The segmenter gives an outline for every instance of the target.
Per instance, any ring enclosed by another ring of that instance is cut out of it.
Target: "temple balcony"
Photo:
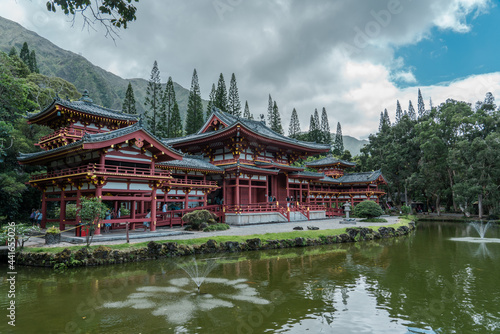
[[[30,179],[30,183],[36,183],[50,181],[66,180],[69,182],[78,179],[89,179],[113,177],[113,178],[134,179],[141,179],[151,181],[162,181],[163,185],[171,188],[194,189],[216,189],[218,186],[216,181],[198,180],[179,178],[172,177],[171,172],[167,170],[153,170],[149,168],[130,167],[94,164],[91,164],[83,166],[58,170],[40,174],[32,175]]]
[[[81,129],[70,127],[66,127],[58,130],[52,133],[41,138],[40,139],[39,143],[35,144],[45,150],[56,148],[65,145],[69,144],[73,142],[81,139],[86,132],[90,134],[99,133],[104,131],[96,129]]]
[[[117,166],[94,164],[90,164],[84,166],[62,169],[40,174],[33,175],[29,178],[31,183],[47,180],[67,179],[69,180],[81,178],[107,177],[105,176],[139,179],[161,180],[163,181],[172,179],[170,171],[160,171],[147,168]]]

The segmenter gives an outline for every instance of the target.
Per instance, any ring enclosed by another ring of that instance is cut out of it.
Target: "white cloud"
[[[403,60],[394,58],[394,49],[431,37],[432,27],[464,33],[472,28],[466,18],[485,12],[493,4],[488,0],[434,0],[324,1],[306,2],[301,0],[279,1],[258,0],[248,1],[220,0],[216,2],[226,6],[224,11],[218,10],[213,1],[140,1],[137,5],[137,20],[121,33],[115,44],[104,36],[104,30],[97,24],[96,31],[81,29],[81,21],[77,21],[74,27],[60,11],[54,14],[46,11],[45,0],[12,0],[0,2],[0,12],[2,16],[20,23],[63,48],[83,55],[95,64],[125,78],[148,78],[154,60],[158,61],[163,82],[169,77],[189,89],[193,68],[197,68],[202,96],[207,99],[212,85],[222,71],[228,86],[231,73],[235,72],[242,103],[248,99],[250,109],[254,116],[267,112],[268,93],[277,101],[286,132],[293,107],[297,109],[303,131],[308,128],[310,115],[323,107],[327,109],[332,130],[339,121],[345,134],[363,138],[377,130],[380,112],[385,108],[393,114],[397,98],[406,109],[408,99],[416,103],[417,87],[399,89],[391,82],[395,79],[408,83],[418,85],[412,69],[405,65]],[[422,93],[437,103],[454,96],[472,102],[483,97],[488,90],[499,96],[497,73],[463,79],[441,86],[421,87]]]

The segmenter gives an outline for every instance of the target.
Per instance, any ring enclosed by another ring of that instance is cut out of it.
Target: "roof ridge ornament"
[[[83,93],[81,98],[78,100],[89,103],[93,103],[93,101],[89,96],[89,92],[86,88]]]

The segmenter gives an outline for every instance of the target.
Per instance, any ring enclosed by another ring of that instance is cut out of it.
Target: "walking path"
[[[383,226],[398,223],[398,216],[386,216],[387,223],[362,223],[358,221],[361,219],[356,219],[356,223],[341,223],[344,218],[334,218],[305,221],[271,223],[267,223],[241,226],[233,226],[229,229],[224,231],[203,232],[195,231],[185,231],[183,227],[163,228],[158,228],[156,232],[132,231],[129,232],[130,243],[138,243],[147,241],[191,239],[220,236],[236,236],[258,234],[288,232],[292,232],[294,227],[299,226],[306,230],[310,226],[318,227],[321,230],[351,227]],[[45,245],[45,238],[32,238],[25,243],[25,247],[62,247],[86,244],[86,237],[75,237],[74,231],[62,232],[61,243],[53,245]],[[92,244],[121,244],[126,242],[126,234],[124,230],[116,230],[106,234],[94,236]]]

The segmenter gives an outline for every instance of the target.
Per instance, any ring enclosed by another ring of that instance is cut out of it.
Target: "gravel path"
[[[131,238],[129,243],[138,243],[148,241],[193,239],[217,236],[235,236],[270,233],[289,232],[293,231],[294,227],[299,226],[306,230],[308,226],[317,226],[320,230],[350,227],[382,226],[397,223],[399,219],[394,215],[389,217],[383,217],[389,222],[385,223],[362,223],[358,221],[354,224],[341,224],[342,218],[324,219],[307,221],[271,223],[260,224],[241,226],[233,226],[229,229],[224,231],[204,232],[186,232],[182,227],[168,228],[159,228],[157,232],[130,232]],[[66,242],[62,242],[54,245],[45,245],[45,240],[42,238],[31,238],[25,245],[25,247],[62,247],[80,245],[86,245]],[[125,239],[116,240],[100,241],[101,236],[95,236],[92,243],[94,245],[105,244],[105,245],[126,243]],[[119,235],[124,238],[125,233],[121,230],[116,232],[102,235],[102,237],[109,236],[115,237]],[[169,235],[155,236],[155,234],[160,233],[164,234],[164,232],[169,232],[176,233],[176,235]],[[132,235],[140,235],[142,238],[134,239]],[[67,235],[73,235],[70,231]],[[144,238],[145,233],[149,236]]]

